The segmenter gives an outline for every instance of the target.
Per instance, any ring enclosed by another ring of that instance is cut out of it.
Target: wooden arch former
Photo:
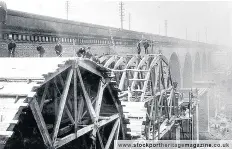
[[[0,59],[1,63],[0,69],[5,68],[3,73],[0,74],[1,85],[0,94],[0,113],[1,117],[0,124],[0,138],[5,138],[6,142],[6,148],[11,145],[13,136],[18,134],[16,129],[23,125],[20,119],[20,115],[24,113],[24,109],[29,109],[35,122],[30,135],[32,139],[36,130],[42,137],[42,141],[46,148],[58,148],[63,146],[74,140],[80,141],[78,148],[96,148],[107,149],[111,147],[114,139],[125,139],[124,130],[122,126],[122,114],[118,97],[117,91],[112,82],[111,72],[107,69],[87,59],[69,58],[30,58],[28,59],[19,58],[15,59],[4,59]],[[4,66],[3,63],[7,63],[10,65]]]
[[[175,122],[174,118],[175,119],[178,114],[178,107],[180,94],[176,90],[176,83],[172,81],[170,70],[167,59],[163,55],[157,54],[151,54],[147,55],[122,55],[124,56],[116,55],[107,55],[100,58],[100,62],[107,68],[111,69],[115,75],[115,82],[117,82],[119,90],[121,91],[119,96],[123,107],[123,111],[125,118],[125,123],[127,127],[127,136],[133,139],[134,137],[138,138],[147,139],[161,139],[173,126]]]

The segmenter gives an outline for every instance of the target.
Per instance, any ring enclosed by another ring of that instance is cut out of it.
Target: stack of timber
[[[127,126],[128,129],[127,134],[130,136],[134,136],[141,137],[143,134],[145,129],[145,125],[147,109],[144,107],[145,103],[146,102],[123,102],[122,100],[121,104],[123,109],[123,113],[128,123]]]

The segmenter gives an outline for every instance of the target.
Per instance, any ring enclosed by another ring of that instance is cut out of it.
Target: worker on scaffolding
[[[40,42],[38,46],[37,45],[37,50],[39,53],[39,57],[43,57],[45,52],[44,48],[42,46]]]
[[[56,46],[55,47],[55,51],[58,57],[62,57],[62,54],[63,48],[60,42],[61,41],[58,41]]]
[[[141,52],[141,42],[140,40],[137,44],[137,48],[138,54],[139,56]]]
[[[91,52],[91,48],[89,47],[87,47],[87,49],[85,53],[85,57],[91,59],[92,59],[93,56]]]
[[[85,47],[81,47],[77,52],[78,53],[76,53],[78,57],[84,57],[86,53]]]
[[[148,47],[150,46],[147,40],[146,39],[144,43],[143,41],[143,45],[145,50],[145,54],[148,54]]]
[[[16,44],[13,39],[10,39],[10,41],[8,45],[8,57],[15,57],[15,54]]]

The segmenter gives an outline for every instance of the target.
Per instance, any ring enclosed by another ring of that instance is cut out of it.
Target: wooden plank
[[[0,136],[4,136],[8,137],[13,136],[11,135],[15,132],[11,131],[0,131]]]
[[[39,106],[38,103],[34,97],[31,101],[30,106],[35,119],[40,132],[44,141],[46,146],[51,147],[52,145],[52,141],[49,134],[44,120]]]
[[[65,86],[62,94],[59,106],[58,113],[57,117],[56,118],[55,126],[53,130],[53,133],[52,138],[53,142],[56,140],[60,124],[64,109],[66,101],[67,96],[69,89],[69,85],[70,87],[71,80],[73,73],[73,69],[72,69],[70,70],[69,70],[66,80]]]
[[[77,68],[77,72],[80,82],[81,86],[85,99],[87,105],[91,118],[93,122],[95,122],[96,114],[94,110],[93,105],[92,106],[91,101],[87,92],[84,85],[80,71],[78,67]]]
[[[74,125],[69,125],[65,127],[60,129],[58,133],[58,136],[65,135],[63,134],[67,133],[72,130],[73,126]]]
[[[95,124],[90,124],[92,125],[89,125],[79,130],[75,133],[73,133],[60,139],[58,140],[60,141],[56,141],[54,145],[56,148],[60,147],[77,138],[91,131],[92,130],[93,130]],[[96,123],[99,127],[101,127],[113,121],[118,118],[119,118],[119,115],[117,114],[113,114],[115,115],[110,116],[108,120],[102,120]]]
[[[107,142],[105,146],[105,149],[109,149],[110,145],[115,134],[115,133],[120,121],[120,119],[116,120],[116,121],[113,127]]]
[[[65,66],[60,68],[50,76],[46,78],[46,79],[41,85],[41,86],[45,84],[49,81],[51,80],[58,75],[66,70],[72,66],[71,64],[66,64]]]
[[[18,120],[12,120],[8,121],[4,121],[0,122],[0,124],[4,124],[2,123],[9,124],[17,124],[18,122]]]
[[[49,85],[49,81],[45,86],[45,88],[41,99],[40,106],[41,112],[43,109],[44,102],[48,91]]]

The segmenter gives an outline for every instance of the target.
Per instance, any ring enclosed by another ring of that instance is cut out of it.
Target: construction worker
[[[43,57],[45,52],[44,48],[42,46],[40,42],[38,46],[37,45],[37,50],[39,53],[39,57]]]
[[[15,57],[15,55],[16,43],[12,40],[14,39],[10,39],[10,43],[8,45],[8,57]]]
[[[60,45],[60,41],[58,41],[56,46],[55,47],[55,51],[58,57],[62,57],[62,52],[63,48],[61,44]]]
[[[144,45],[145,53],[146,54],[148,54],[148,47],[150,46],[147,40],[142,44]]]
[[[93,55],[90,50],[92,48],[88,47],[86,53],[85,52],[85,57],[91,59]]]
[[[83,47],[79,49],[76,54],[77,54],[78,57],[84,57],[86,53],[85,47]]]
[[[139,55],[141,52],[141,42],[140,40],[137,44],[137,49]]]

